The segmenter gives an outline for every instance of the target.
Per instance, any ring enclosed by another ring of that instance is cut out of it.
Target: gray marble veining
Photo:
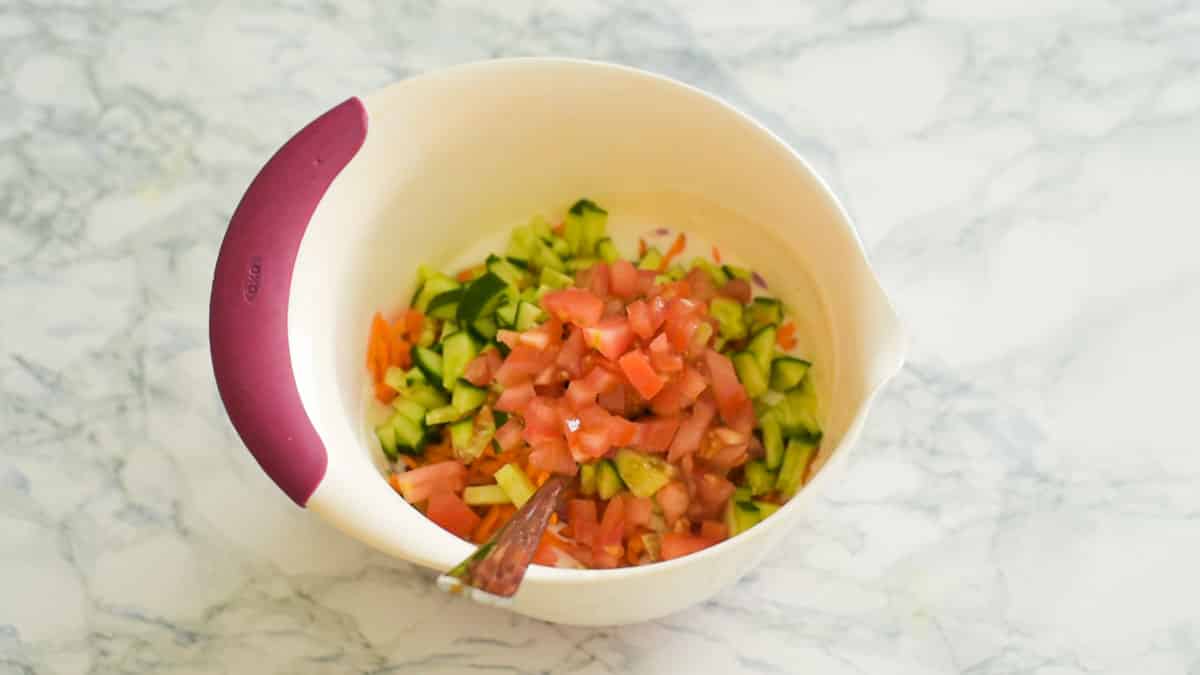
[[[0,666],[0,673],[770,673],[1173,674],[1200,674],[1200,459],[1194,393],[1200,374],[1200,3],[1188,1],[821,0],[817,2],[322,2],[46,1],[0,1]],[[844,481],[830,486],[803,526],[749,578],[702,606],[651,624],[604,630],[556,627],[454,601],[435,591],[427,574],[372,552],[296,509],[259,472],[227,424],[213,386],[207,353],[206,302],[214,254],[233,206],[264,159],[297,128],[340,99],[437,66],[506,55],[570,55],[615,61],[662,72],[715,92],[755,115],[806,155],[843,195],[914,339],[909,366],[882,398]]]

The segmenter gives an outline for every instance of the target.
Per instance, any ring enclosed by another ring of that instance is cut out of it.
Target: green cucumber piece
[[[731,499],[726,506],[725,519],[731,537],[749,529],[759,522],[762,516],[759,509],[752,501],[738,501]]]
[[[434,273],[423,280],[420,288],[410,304],[417,310],[423,313],[427,313],[428,306],[434,298],[446,292],[460,287],[459,283],[448,276],[438,273]]]
[[[780,509],[780,505],[770,502],[759,500],[754,500],[752,503],[758,508],[760,516],[759,523]]]
[[[723,272],[730,280],[735,279],[751,279],[752,275],[751,271],[745,268],[725,264],[721,268]]]
[[[458,409],[451,405],[447,405],[441,407],[432,409],[427,412],[425,418],[425,423],[430,426],[445,424],[459,420],[463,415]]]
[[[425,407],[410,398],[404,397],[399,397],[393,401],[393,407],[397,413],[415,422],[422,422],[427,411]]]
[[[754,355],[748,352],[739,352],[731,358],[739,379],[745,388],[746,394],[752,398],[757,398],[767,392],[768,384],[764,372],[760,369],[759,364]]]
[[[519,331],[525,331],[533,328],[540,324],[545,318],[543,310],[536,304],[522,300],[519,304],[516,317],[515,328]]]
[[[441,383],[443,379],[443,357],[431,349],[424,347],[418,347],[412,351],[414,365],[420,369],[428,381],[432,382]]]
[[[671,466],[660,458],[625,448],[618,451],[615,457],[615,465],[621,479],[634,495],[641,497],[650,497],[670,481],[673,472]]]
[[[767,414],[760,416],[760,424],[762,432],[766,467],[771,470],[777,470],[782,462],[784,453],[784,439],[780,423],[773,412],[768,412]]]
[[[384,383],[397,392],[402,391],[407,388],[407,373],[403,369],[396,367],[389,367],[385,374]]]
[[[541,269],[552,269],[560,271],[564,270],[565,268],[562,258],[555,252],[551,246],[541,239],[537,239],[534,244],[534,248],[532,256],[530,259],[531,264]]]
[[[774,326],[767,326],[754,333],[747,346],[747,352],[753,354],[764,377],[770,373],[772,360],[774,355],[777,332]]]
[[[601,499],[610,499],[622,489],[623,484],[616,466],[611,460],[605,459],[599,462],[597,466],[596,486],[598,494]]]
[[[519,303],[510,302],[501,305],[497,310],[496,315],[497,325],[507,328],[511,328],[515,325],[517,312]]]
[[[530,281],[530,275],[523,269],[518,267],[508,260],[494,255],[489,255],[485,263],[487,270],[495,275],[510,285],[519,288],[528,285]]]
[[[657,271],[662,262],[662,254],[655,248],[651,247],[646,252],[637,265],[638,269],[642,270]]]
[[[728,340],[738,340],[744,338],[748,332],[743,316],[743,306],[735,300],[719,296],[712,299],[709,304],[711,316],[717,321],[720,335]]]
[[[692,268],[699,268],[705,271],[711,278],[715,286],[719,288],[725,285],[730,279],[722,267],[714,264],[705,258],[701,257],[697,257],[692,260],[691,265]]]
[[[820,438],[822,432],[819,422],[819,408],[811,377],[806,376],[798,386],[785,393],[783,401],[775,406],[785,436],[789,438],[799,438],[816,440]]]
[[[510,504],[511,500],[506,492],[498,485],[480,485],[466,487],[463,494],[463,501],[470,506],[481,506],[501,504]]]
[[[776,325],[782,322],[783,316],[783,309],[782,304],[778,299],[767,297],[758,297],[753,299],[747,310],[747,320],[751,331],[756,331],[763,326]]]
[[[396,438],[395,429],[390,421],[376,427],[375,431],[385,456],[391,460],[395,460],[397,456]]]
[[[508,497],[511,502],[519,508],[525,504],[533,495],[536,489],[531,480],[519,466],[513,463],[509,463],[497,470],[494,476],[498,484]]]
[[[597,487],[597,464],[593,463],[589,463],[580,465],[580,493],[586,496],[590,496],[596,493]]]
[[[442,319],[451,319],[455,318],[457,309],[464,293],[464,289],[460,287],[449,290],[439,294],[430,301],[426,309],[426,314],[431,317]]]
[[[747,464],[744,469],[745,482],[750,489],[752,496],[760,496],[768,493],[774,488],[775,482],[775,477],[768,469],[764,461],[760,460],[755,460]]]
[[[606,225],[608,213],[589,199],[579,199],[568,212],[566,220],[570,222],[574,217],[582,220],[582,236],[579,247],[576,251],[577,255],[594,255],[598,243],[606,237]]]
[[[539,285],[549,287],[555,289],[563,289],[571,287],[574,283],[574,279],[570,276],[560,271],[548,267],[542,269],[539,278]]]
[[[466,414],[478,408],[483,405],[487,398],[487,391],[482,388],[476,387],[463,379],[459,379],[452,394],[451,405],[462,414]]]
[[[497,323],[493,317],[485,316],[477,319],[470,324],[469,329],[481,342],[490,342],[497,334],[499,329]]]
[[[555,235],[543,240],[547,242],[554,254],[564,261],[572,255],[572,251],[569,242],[563,237]]]
[[[565,266],[566,270],[570,272],[575,272],[593,267],[599,260],[593,257],[574,257],[566,261]]]
[[[398,413],[393,416],[389,422],[395,431],[397,452],[407,454],[419,454],[423,451],[426,435],[426,429],[421,422],[412,420]]]
[[[471,418],[467,418],[448,425],[452,445],[456,451],[463,451],[470,447],[474,431],[474,420]]]
[[[815,442],[799,439],[793,439],[788,442],[783,462],[778,474],[775,487],[784,499],[791,499],[804,483],[804,475],[815,454],[816,446]]]
[[[443,365],[440,380],[446,390],[452,390],[470,362],[478,353],[479,347],[468,332],[459,332],[452,335],[445,340],[442,347],[442,357]]]
[[[468,325],[480,317],[492,316],[505,298],[505,292],[507,285],[504,280],[492,272],[488,271],[473,281],[466,287],[458,304],[456,319],[460,324]]]
[[[613,242],[611,238],[605,237],[598,241],[596,245],[596,255],[606,262],[611,264],[621,258],[618,250]]]
[[[444,406],[448,404],[448,398],[434,386],[426,383],[417,383],[410,386],[404,393],[403,398],[410,400],[423,407],[426,411]]]
[[[752,495],[749,487],[741,486],[736,488],[731,498],[733,501],[748,501],[751,499]]]
[[[770,387],[777,391],[786,391],[798,386],[805,377],[812,364],[808,361],[788,356],[774,358],[771,366],[770,377]]]

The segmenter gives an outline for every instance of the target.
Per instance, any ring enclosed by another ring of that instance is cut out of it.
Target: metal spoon
[[[474,601],[493,607],[508,607],[522,580],[554,512],[570,481],[567,477],[556,475],[545,482],[505,525],[471,555],[449,571],[438,577],[438,587],[451,594],[465,594]]]

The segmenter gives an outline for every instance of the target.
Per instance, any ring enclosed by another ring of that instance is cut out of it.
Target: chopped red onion
[[[764,278],[757,272],[752,272],[752,279],[756,285],[765,290],[767,290],[768,286]]]

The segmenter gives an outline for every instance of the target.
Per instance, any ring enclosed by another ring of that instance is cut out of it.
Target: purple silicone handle
[[[233,425],[264,471],[296,503],[303,507],[326,473],[326,451],[303,406],[294,379],[289,347],[287,319],[291,281],[298,248],[315,209],[333,180],[356,154],[366,137],[367,113],[361,101],[353,97],[323,114],[291,138],[266,164],[248,188],[232,218],[217,259],[210,306],[210,341],[214,372],[220,394]]]

